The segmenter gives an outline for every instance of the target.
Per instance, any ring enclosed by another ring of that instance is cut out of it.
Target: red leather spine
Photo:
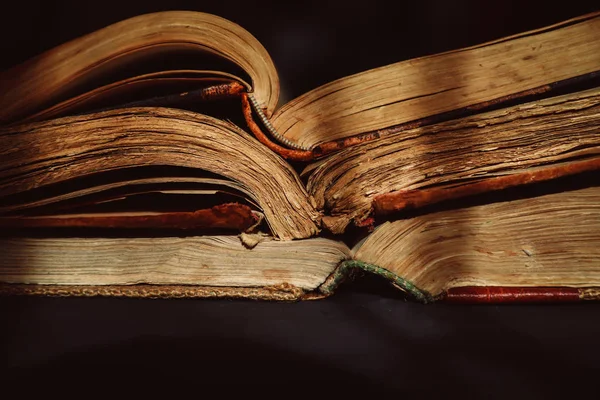
[[[48,216],[24,217],[0,217],[0,228],[48,228],[52,227],[61,228],[84,228],[153,229],[167,228],[174,229],[232,229],[238,231],[244,231],[257,223],[257,217],[252,213],[252,209],[245,205],[234,203],[228,203],[215,206],[208,209],[202,209],[191,212],[172,212],[143,215],[119,215],[107,216],[97,215],[52,217]]]
[[[458,287],[449,289],[440,300],[447,303],[468,303],[472,304],[483,303],[542,303],[575,302],[583,300],[580,293],[580,289],[576,288],[562,287]]]
[[[456,199],[478,194],[501,190],[517,186],[547,181],[558,178],[600,169],[600,158],[567,163],[562,165],[550,166],[541,169],[490,178],[475,182],[446,187],[435,187],[411,190],[403,190],[382,194],[374,198],[373,207],[376,215],[380,216],[408,209],[414,209],[448,200]]]
[[[287,160],[308,162],[314,160],[314,155],[312,151],[307,151],[291,149],[286,148],[272,141],[264,134],[260,128],[254,121],[252,115],[252,111],[249,99],[247,93],[241,93],[242,107],[242,111],[249,129],[256,138],[265,146],[282,157]]]

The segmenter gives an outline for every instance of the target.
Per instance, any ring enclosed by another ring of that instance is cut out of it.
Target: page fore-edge
[[[227,287],[188,285],[158,285],[148,284],[126,285],[62,285],[16,284],[4,283],[0,284],[0,296],[28,295],[52,297],[119,297],[156,299],[161,298],[220,298],[283,301],[314,300],[326,298],[334,294],[337,288],[356,271],[364,271],[384,278],[406,295],[406,299],[413,302],[425,304],[434,303],[463,303],[472,304],[485,303],[561,303],[600,300],[600,287],[534,287],[482,286],[468,286],[451,288],[436,296],[418,287],[408,280],[397,275],[385,268],[358,260],[349,259],[341,262],[315,291],[307,291],[284,282],[278,285],[259,287]]]

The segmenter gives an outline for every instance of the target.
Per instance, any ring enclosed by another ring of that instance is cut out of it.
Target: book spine
[[[533,303],[562,303],[579,302],[589,300],[600,300],[600,287],[575,288],[571,287],[512,287],[490,286],[470,286],[450,288],[439,296],[435,296],[418,287],[411,282],[382,267],[356,260],[347,260],[342,262],[318,289],[318,293],[324,297],[331,295],[340,285],[346,279],[352,276],[352,271],[362,271],[380,276],[391,282],[393,286],[405,293],[407,297],[416,302],[426,304],[435,302],[444,303],[469,304]]]
[[[53,297],[111,297],[157,299],[172,299],[185,298],[192,299],[213,298],[246,299],[276,301],[294,301],[301,300],[305,293],[303,289],[287,284],[283,284],[275,286],[255,287],[227,287],[184,285],[157,285],[147,284],[125,285],[59,285],[25,284],[14,284],[0,283],[0,296],[30,296]]]
[[[586,300],[600,300],[600,288],[591,287],[587,288],[555,287],[459,287],[449,289],[438,301],[446,303],[459,303],[478,304],[501,303],[561,303],[578,302]]]
[[[73,216],[65,215],[60,217],[44,216],[30,216],[0,217],[0,228],[5,229],[34,228],[94,228],[105,229],[158,229],[162,228],[181,229],[230,229],[241,232],[245,231],[259,223],[259,219],[249,206],[235,203],[226,203],[206,209],[202,209],[191,212],[170,212],[142,215],[120,215],[106,216],[90,214],[83,216]]]
[[[113,107],[95,111],[95,112],[113,109],[140,107],[176,107],[183,104],[191,104],[199,102],[213,101],[223,99],[239,97],[247,88],[238,82],[231,82],[216,84],[201,88],[184,92],[149,98],[118,105]]]
[[[253,120],[251,102],[248,93],[242,93],[241,96],[243,114],[249,129],[255,137],[259,141],[268,148],[282,157],[287,160],[292,161],[308,162],[314,160],[314,154],[311,150],[293,149],[286,148],[270,140],[263,132],[256,122]]]
[[[401,277],[386,269],[373,264],[368,263],[357,260],[346,260],[341,262],[331,275],[319,286],[318,291],[322,296],[330,296],[344,280],[352,276],[353,271],[362,271],[380,276],[390,281],[392,285],[406,294],[410,298],[418,302],[427,303],[434,301],[434,298],[427,292],[420,289],[411,282]]]
[[[373,205],[375,215],[382,216],[405,210],[415,209],[449,200],[463,198],[469,196],[507,189],[518,186],[538,183],[600,169],[600,158],[596,157],[591,159],[565,163],[536,170],[485,179],[479,181],[446,187],[435,187],[413,190],[396,191],[379,195],[374,198]]]

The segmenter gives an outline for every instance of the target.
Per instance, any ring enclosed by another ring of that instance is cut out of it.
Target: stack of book
[[[423,302],[575,301],[600,298],[600,85],[600,13],[581,16],[555,25],[463,49],[395,63],[330,82],[281,105],[278,73],[266,49],[245,29],[221,17],[197,12],[169,11],[137,16],[65,43],[0,74],[0,293],[59,296],[230,297],[276,300],[318,299],[331,295],[343,281],[365,272],[383,276],[410,299]]]

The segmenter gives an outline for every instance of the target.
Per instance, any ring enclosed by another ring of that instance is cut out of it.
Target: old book
[[[598,278],[596,186],[571,190],[560,187],[545,195],[500,201],[506,189],[591,176],[599,167],[600,88],[596,87],[600,61],[600,14],[586,15],[560,24],[473,47],[394,64],[331,82],[283,105],[278,104],[279,85],[276,70],[266,50],[244,29],[219,17],[195,12],[164,12],[129,19],[57,47],[0,75],[0,225],[4,230],[1,279],[4,293],[87,294],[168,296],[240,296],[270,298],[312,298],[326,296],[354,267],[383,275],[418,300],[550,298],[594,298]],[[497,192],[482,203],[434,212],[430,207]],[[558,245],[568,237],[572,247]],[[529,218],[542,210],[548,215]]]
[[[244,236],[130,237],[10,237],[1,239],[0,293],[91,296],[182,297],[243,297],[288,300],[321,298],[332,294],[336,287],[355,270],[381,275],[416,301],[568,301],[600,298],[600,286],[600,186],[586,188],[426,214],[412,218],[385,222],[352,249],[340,241],[326,238],[312,238],[295,241],[279,241],[267,236],[253,235]]]
[[[324,229],[335,234],[342,234],[351,222],[357,227],[372,224],[374,218],[400,211],[494,190],[597,170],[599,166],[600,87],[404,131],[400,134],[379,138],[352,146],[306,166],[302,172],[306,185],[290,164],[233,124],[197,113],[166,108],[128,108],[20,125],[4,129],[0,138],[0,193],[2,197],[0,227],[102,227],[209,229],[236,229],[240,231],[259,227],[263,219],[271,234],[280,239],[302,239],[314,236]]]
[[[550,91],[575,81],[593,79],[598,73],[598,29],[600,17],[597,12],[551,26],[468,48],[400,62],[337,80],[279,106],[279,79],[275,66],[265,48],[243,28],[219,17],[202,13],[172,11],[139,16],[110,26],[64,44],[7,71],[0,76],[0,119],[3,123],[41,119],[162,94],[176,93],[190,95],[193,90],[220,83],[238,83],[243,89],[251,93],[275,129],[293,144],[313,149],[320,144],[371,132],[382,134],[401,129],[407,124],[461,110],[477,110],[517,97]]]

